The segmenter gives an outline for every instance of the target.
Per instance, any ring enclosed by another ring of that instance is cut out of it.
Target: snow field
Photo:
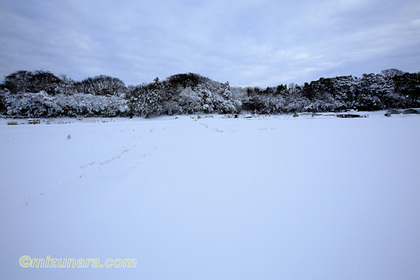
[[[173,117],[150,119],[116,119],[106,122],[73,121],[67,124],[9,126],[3,121],[0,125],[2,196],[0,202],[1,234],[0,275],[5,279],[336,279],[418,279],[420,255],[420,196],[418,167],[420,127],[420,116],[383,117],[381,112],[364,119],[267,117],[240,119]],[[44,259],[47,255],[59,258],[137,258],[137,268],[123,269],[50,269],[20,268],[18,260],[23,254]]]

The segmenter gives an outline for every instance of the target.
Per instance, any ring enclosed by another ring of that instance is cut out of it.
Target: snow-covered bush
[[[96,96],[89,94],[79,94],[69,95],[59,94],[54,96],[48,95],[46,92],[42,91],[37,93],[27,93],[11,94],[7,92],[2,94],[6,111],[6,115],[10,117],[26,117],[30,118],[35,117],[51,117],[74,116],[99,116],[110,117],[127,115],[129,109],[127,105],[127,101],[121,98],[114,96],[109,97],[101,96]]]

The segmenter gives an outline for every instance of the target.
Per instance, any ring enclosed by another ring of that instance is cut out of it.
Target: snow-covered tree
[[[100,76],[86,78],[82,82],[78,83],[79,91],[85,93],[96,95],[116,95],[122,97],[124,97],[126,93],[126,88],[124,82],[117,78],[112,77],[104,75],[98,75]]]
[[[154,82],[154,83],[146,85],[142,85],[135,87],[131,89],[128,97],[131,104],[132,113],[138,115],[146,117],[146,118],[155,115],[159,115],[163,112],[162,95],[162,85],[157,77]]]
[[[365,74],[360,78],[349,76],[329,78],[321,78],[301,86],[294,84],[266,88],[250,87],[231,87],[229,83],[221,83],[193,73],[177,74],[161,81],[157,78],[151,83],[126,88],[122,80],[102,75],[77,82],[65,76],[58,77],[47,71],[19,71],[6,76],[4,82],[0,87],[0,114],[12,117],[97,116],[114,116],[137,115],[148,117],[153,115],[170,114],[219,113],[237,113],[244,111],[265,114],[306,111],[316,112],[323,111],[337,111],[349,109],[370,110],[393,108],[420,107],[420,73],[407,73],[394,69],[387,69],[378,74]]]
[[[4,84],[6,88],[10,90],[11,93],[30,91],[30,87],[33,74],[29,71],[27,71],[21,70],[23,71],[18,71],[11,74],[5,77],[5,79]]]

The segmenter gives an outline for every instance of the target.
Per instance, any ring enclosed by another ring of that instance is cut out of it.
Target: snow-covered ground
[[[330,116],[281,116],[229,119],[219,116],[198,119],[190,116],[173,117],[121,119],[50,120],[39,125],[7,125],[8,120],[0,120],[0,171],[1,185],[0,208],[0,279],[213,279],[407,279],[420,279],[420,115],[398,115],[387,118],[377,111],[362,119],[341,119]],[[136,268],[22,268],[18,261],[24,254],[34,258],[99,258],[102,264],[107,258],[137,258]]]

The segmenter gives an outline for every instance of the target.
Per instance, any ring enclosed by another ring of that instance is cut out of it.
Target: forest
[[[322,78],[302,85],[292,84],[265,88],[255,87],[238,87],[230,86],[229,82],[222,83],[194,73],[175,74],[163,80],[156,78],[153,82],[127,86],[119,78],[101,75],[76,81],[64,75],[56,75],[46,70],[30,71],[18,71],[8,75],[0,85],[0,116],[14,118],[67,117],[131,117],[136,116],[149,117],[163,115],[203,114],[238,114],[242,113],[265,114],[279,114],[295,112],[343,112],[349,110],[369,111],[420,107],[420,73],[410,73],[395,69],[387,69],[378,74],[363,74],[362,77],[342,76],[330,78]]]

